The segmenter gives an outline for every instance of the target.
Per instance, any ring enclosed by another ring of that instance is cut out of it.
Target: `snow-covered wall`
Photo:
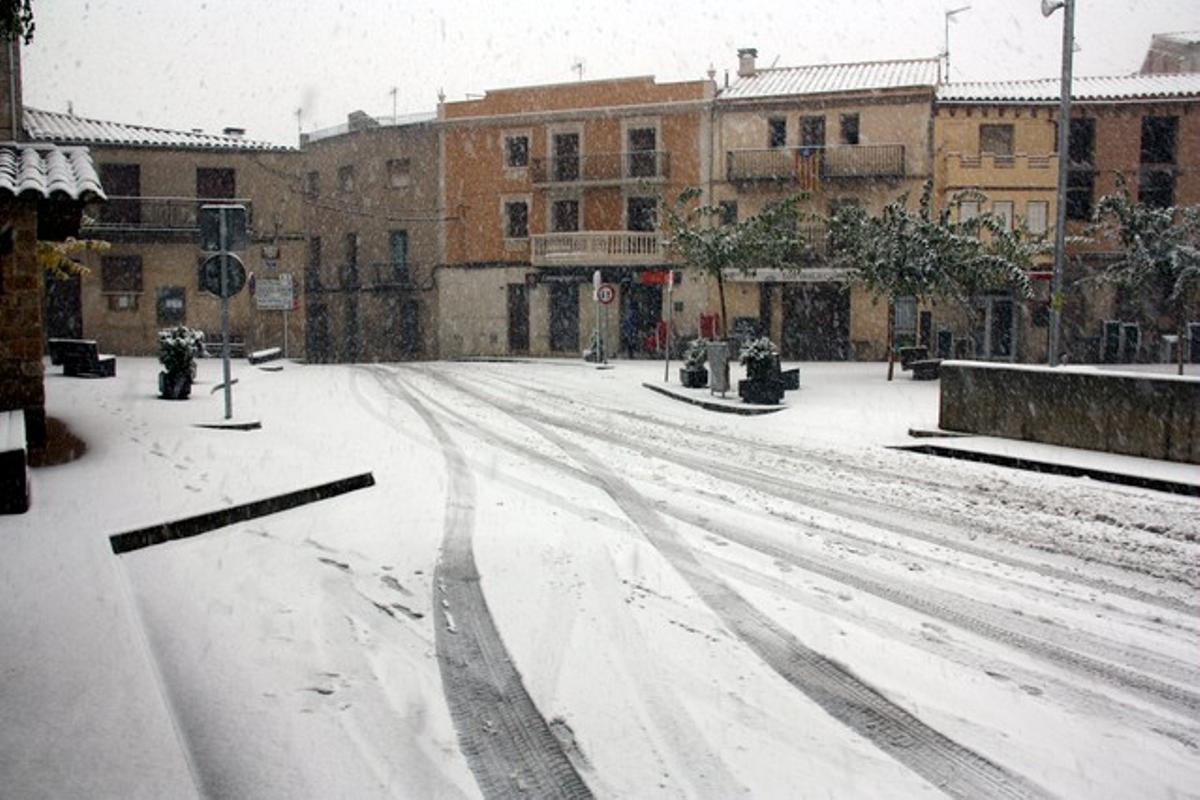
[[[1200,463],[1200,379],[1058,368],[1054,369],[965,362],[944,362],[941,366],[940,427],[944,429],[1041,442],[1179,462]]]

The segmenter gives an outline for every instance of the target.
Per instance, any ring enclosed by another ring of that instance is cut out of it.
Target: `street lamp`
[[[1069,160],[1069,139],[1074,13],[1074,0],[1041,0],[1041,10],[1044,16],[1048,17],[1061,7],[1064,11],[1063,29],[1060,109],[1058,131],[1058,168],[1056,198],[1056,213],[1054,261],[1050,301],[1051,321],[1048,352],[1048,362],[1050,366],[1058,366],[1060,362],[1061,317],[1064,304],[1063,289],[1063,278],[1065,254],[1066,196]]]
[[[945,80],[949,83],[950,77],[949,26],[953,17],[960,13],[970,9],[970,4],[957,8],[945,11],[945,21],[944,48],[942,54],[945,58],[946,66]]]

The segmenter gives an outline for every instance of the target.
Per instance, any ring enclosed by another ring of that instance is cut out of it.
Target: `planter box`
[[[738,393],[740,398],[747,403],[763,405],[777,405],[782,401],[784,390],[782,380],[764,380],[746,379],[738,382]]]
[[[162,399],[177,400],[187,399],[190,395],[192,380],[191,376],[186,374],[169,375],[165,372],[159,372],[159,392]]]
[[[706,367],[692,368],[683,367],[679,369],[679,378],[681,385],[685,388],[705,388],[708,384],[708,371]]]

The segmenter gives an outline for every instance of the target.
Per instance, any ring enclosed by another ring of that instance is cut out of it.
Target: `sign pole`
[[[229,264],[228,253],[228,236],[226,215],[223,209],[219,214],[219,244],[221,251],[221,269],[220,278],[222,341],[223,376],[224,386],[224,419],[229,420],[232,416],[231,377],[229,350],[229,318],[228,273]]]

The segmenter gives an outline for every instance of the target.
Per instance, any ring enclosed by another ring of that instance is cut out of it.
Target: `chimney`
[[[757,48],[741,48],[738,51],[739,64],[738,71],[738,77],[753,77],[756,73],[756,66]]]
[[[225,127],[222,133],[226,136],[236,138],[243,138],[246,132],[246,128],[236,127]]]

